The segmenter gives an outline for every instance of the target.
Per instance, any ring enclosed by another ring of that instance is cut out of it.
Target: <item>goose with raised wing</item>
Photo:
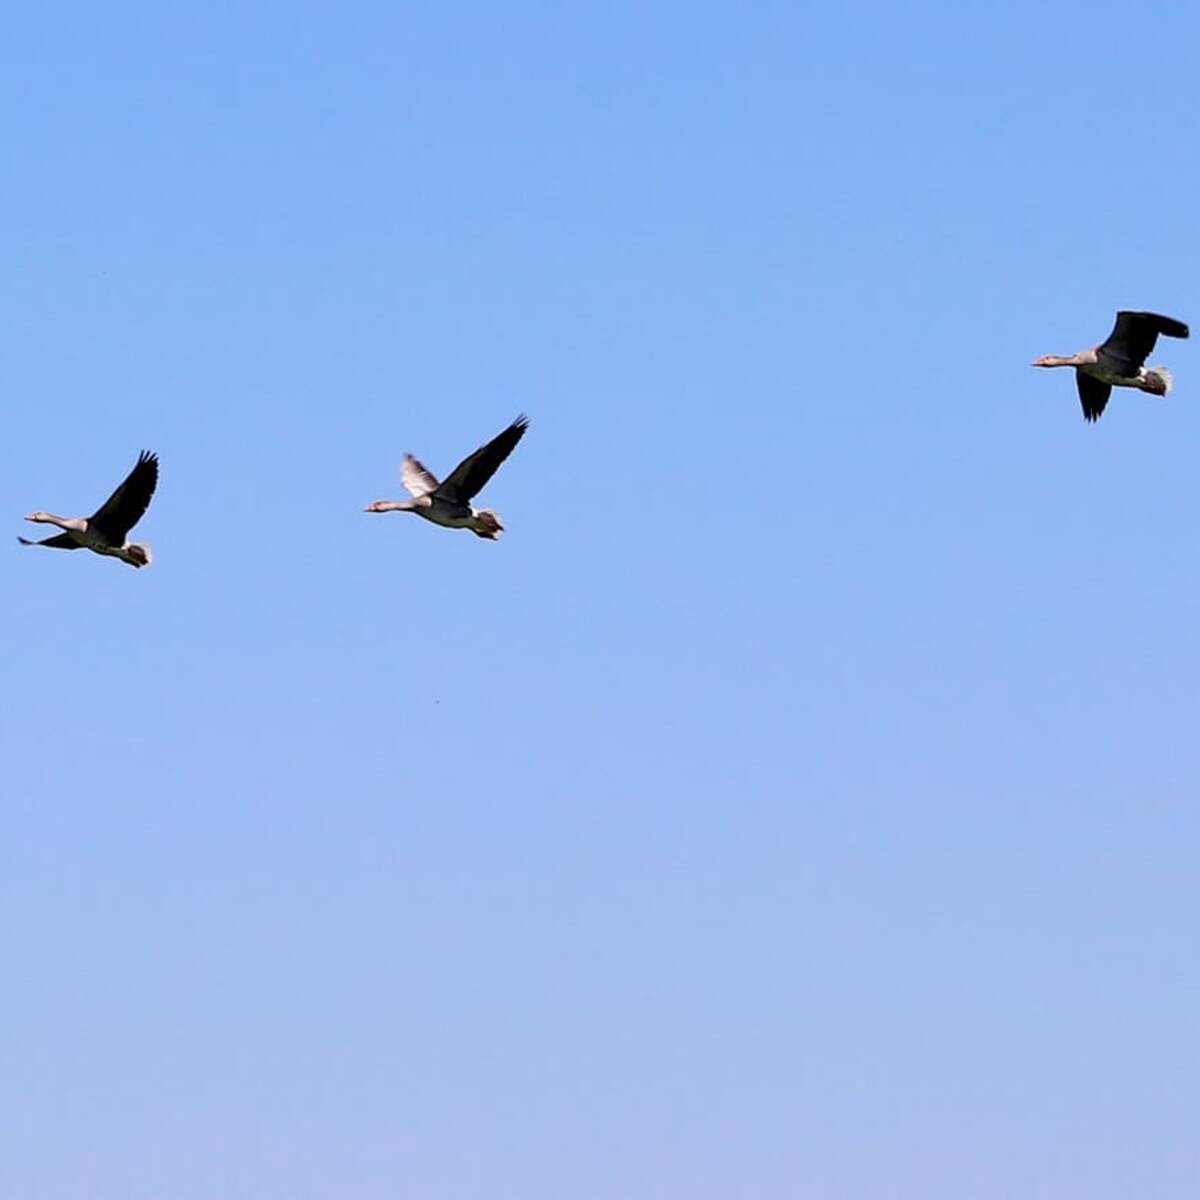
[[[401,468],[401,479],[412,500],[379,500],[367,506],[364,511],[374,513],[397,511],[413,512],[427,520],[442,527],[469,529],[480,537],[495,541],[505,529],[498,514],[489,509],[475,509],[470,502],[483,488],[520,441],[528,426],[528,419],[522,414],[507,428],[464,460],[441,482],[419,461],[410,454],[405,455]]]
[[[116,557],[136,568],[147,566],[153,561],[149,545],[128,542],[128,534],[145,513],[157,486],[158,474],[158,459],[154,453],[142,451],[133,469],[102,506],[91,517],[63,518],[40,510],[29,514],[25,519],[32,522],[54,525],[63,530],[61,534],[36,542],[19,537],[21,544],[71,550],[79,548],[86,548],[103,555]]]
[[[1188,325],[1153,312],[1118,311],[1113,331],[1103,343],[1070,356],[1044,355],[1031,364],[1037,367],[1075,367],[1078,391],[1085,420],[1095,422],[1103,412],[1114,386],[1129,387],[1162,396],[1169,392],[1173,382],[1171,373],[1163,366],[1144,367],[1144,362],[1153,350],[1159,335],[1184,339],[1189,337]]]

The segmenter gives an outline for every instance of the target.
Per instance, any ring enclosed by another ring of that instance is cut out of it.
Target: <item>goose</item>
[[[97,511],[88,518],[62,518],[40,510],[29,514],[25,519],[32,522],[55,525],[66,532],[35,542],[18,536],[18,541],[27,546],[33,545],[72,550],[83,547],[103,555],[116,557],[136,568],[147,566],[152,562],[150,547],[144,544],[128,542],[127,535],[144,514],[156,489],[158,477],[158,460],[156,454],[142,451],[128,476]]]
[[[528,426],[528,419],[521,414],[501,433],[458,464],[442,483],[412,454],[405,454],[401,468],[401,479],[412,500],[380,500],[366,506],[364,511],[374,513],[397,511],[413,512],[434,524],[449,528],[469,529],[479,537],[491,540],[498,539],[504,528],[498,514],[489,509],[476,509],[469,503],[482,489],[520,441]]]
[[[1172,374],[1163,366],[1144,367],[1145,360],[1153,350],[1159,335],[1185,339],[1189,337],[1189,326],[1179,321],[1153,312],[1118,311],[1115,325],[1107,340],[1094,347],[1069,356],[1046,355],[1034,360],[1034,367],[1075,367],[1077,386],[1085,420],[1095,422],[1104,411],[1113,386],[1133,387],[1160,396],[1166,395],[1172,387]]]

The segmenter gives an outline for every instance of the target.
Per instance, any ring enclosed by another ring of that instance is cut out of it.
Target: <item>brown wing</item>
[[[522,414],[506,429],[459,464],[438,489],[438,494],[454,502],[466,504],[482,489],[520,441],[528,426],[528,419]]]
[[[1115,325],[1107,340],[1097,348],[1097,355],[1107,365],[1123,374],[1135,374],[1153,350],[1159,335],[1185,339],[1190,336],[1187,324],[1152,312],[1118,311]]]
[[[89,520],[89,527],[116,545],[123,544],[129,532],[143,516],[156,489],[158,478],[158,459],[154,453],[143,451],[128,476]]]
[[[1112,386],[1077,369],[1076,374],[1077,387],[1085,419],[1090,422],[1096,421],[1102,414],[1111,394]]]

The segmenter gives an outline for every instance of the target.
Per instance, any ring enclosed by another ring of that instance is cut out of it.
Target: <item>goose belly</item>
[[[422,508],[415,510],[425,519],[437,525],[448,528],[471,528],[473,519],[473,512],[469,506],[452,504],[436,500],[428,508]]]
[[[1083,373],[1104,383],[1114,386],[1139,387],[1145,377],[1144,368],[1133,375],[1124,374],[1119,371],[1106,368],[1098,364],[1086,364],[1079,368]]]
[[[121,557],[121,548],[112,544],[102,536],[88,529],[72,535],[81,546],[100,554]]]

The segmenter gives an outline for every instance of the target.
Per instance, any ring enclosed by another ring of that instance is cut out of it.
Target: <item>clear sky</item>
[[[1200,969],[1197,952],[1200,357],[1193,342],[1159,344],[1178,386],[1166,400],[1119,391],[1098,426],[1084,424],[1069,373],[1031,371],[1030,359],[1102,340],[1118,307],[1149,308],[1200,323],[1197,261],[1200,15],[1193,4],[492,4],[112,3],[14,8],[0,43],[4,510],[3,820],[2,1200],[776,1200],[1194,1199],[1200,1182]],[[361,506],[400,493],[396,469],[406,449],[441,473],[524,410],[532,428],[483,496],[508,524],[498,544]],[[17,546],[26,511],[90,512],[147,447],[161,454],[161,488],[139,532],[156,550],[153,568]]]

